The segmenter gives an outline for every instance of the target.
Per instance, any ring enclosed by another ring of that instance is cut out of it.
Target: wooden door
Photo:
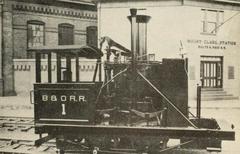
[[[222,74],[222,60],[215,60],[213,61],[201,61],[201,68],[200,75],[203,89],[204,88],[222,88],[222,81],[223,83]]]

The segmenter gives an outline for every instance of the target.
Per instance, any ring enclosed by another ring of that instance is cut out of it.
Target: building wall
[[[154,53],[157,60],[161,60],[163,58],[181,58],[180,54],[184,53],[186,58],[188,58],[189,93],[190,100],[196,99],[196,85],[200,83],[200,56],[223,56],[223,88],[235,96],[239,96],[239,64],[238,60],[240,47],[240,28],[240,15],[236,14],[238,13],[237,8],[231,8],[227,5],[225,5],[195,2],[185,6],[177,1],[151,1],[146,4],[146,2],[138,1],[132,2],[107,2],[99,3],[98,7],[99,37],[104,36],[108,36],[130,49],[130,23],[126,17],[130,15],[129,8],[143,8],[147,10],[139,10],[139,14],[144,14],[149,15],[152,17],[148,24],[147,47],[148,53]],[[203,18],[202,9],[210,9],[224,11],[224,21],[228,21],[219,27],[216,35],[210,35],[202,34],[202,22]],[[234,79],[228,79],[228,70],[229,66],[234,66]]]
[[[2,61],[2,57],[3,49],[2,51],[3,43],[2,45],[3,41],[0,41],[0,96],[3,96],[3,71],[2,69],[3,65]],[[2,21],[3,11],[2,12],[3,8],[3,3],[1,0],[0,5],[0,40],[2,40],[3,36],[3,31],[1,30],[2,28],[3,23],[2,25],[2,23],[3,19]]]
[[[27,21],[36,20],[41,21],[45,23],[45,45],[58,45],[58,25],[62,23],[66,23],[70,24],[74,26],[74,44],[82,45],[86,45],[86,28],[89,26],[96,26],[97,22],[96,18],[97,16],[96,11],[81,10],[64,7],[49,6],[45,5],[37,4],[29,4],[18,2],[14,2],[13,6],[13,26],[14,48],[14,58],[27,58]]]
[[[18,95],[24,95],[28,94],[32,89],[33,91],[33,85],[35,82],[35,59],[14,59],[14,69],[15,77],[14,75],[15,85],[15,90]],[[79,66],[80,81],[92,81],[95,68],[96,64],[96,60],[92,60],[80,59]],[[46,59],[42,59],[41,64],[41,71],[42,83],[47,83],[48,81],[48,74],[47,76],[48,70],[47,61]],[[52,82],[56,84],[57,79],[56,78],[57,71],[56,70],[56,59],[54,60],[53,58],[52,63],[52,69],[51,67],[52,73]],[[75,66],[76,62],[72,60],[72,70],[76,70]],[[73,81],[75,81],[75,77],[73,74]]]
[[[11,4],[7,3],[5,3],[9,1],[4,1],[2,7],[2,14],[1,18],[2,22],[2,54],[1,52],[2,56],[1,61],[2,65],[1,70],[2,68],[2,85],[0,85],[0,86],[4,87],[1,89],[4,91],[0,92],[4,95],[15,95],[14,86],[14,73],[12,68],[13,64],[12,60],[13,58],[13,41],[12,30],[13,32],[12,25],[12,11]]]
[[[66,23],[70,24],[74,26],[74,44],[85,45],[87,41],[86,38],[86,28],[89,26],[97,26],[97,16],[96,7],[89,2],[89,5],[70,2],[47,1],[31,0],[4,0],[1,6],[0,27],[3,27],[1,32],[2,36],[2,44],[0,55],[0,63],[2,64],[0,73],[0,96],[15,95],[15,89],[20,89],[25,86],[25,84],[23,85],[16,84],[16,82],[19,82],[18,78],[19,73],[15,72],[14,69],[13,59],[23,59],[27,58],[27,22],[33,20],[41,21],[45,23],[45,45],[58,45],[58,24],[62,23]],[[26,86],[26,88],[28,84],[32,84],[32,82],[26,84]],[[14,81],[17,79],[18,81]],[[22,87],[15,87],[20,86]]]

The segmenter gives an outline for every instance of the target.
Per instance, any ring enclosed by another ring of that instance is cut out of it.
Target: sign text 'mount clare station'
[[[223,49],[223,50],[227,49],[227,47],[231,46],[235,46],[237,45],[236,41],[231,41],[215,40],[209,40],[193,39],[189,39],[188,38],[187,43],[194,44],[196,44],[196,47],[200,49]]]

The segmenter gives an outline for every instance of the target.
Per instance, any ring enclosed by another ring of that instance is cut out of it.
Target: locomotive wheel
[[[68,137],[63,138],[57,142],[58,144],[57,146],[61,149],[59,154],[64,154],[64,152],[77,151],[81,152],[85,151],[93,151],[90,153],[141,153],[154,154],[158,152],[160,150],[166,148],[166,147],[168,140],[167,138],[148,137],[134,136],[120,136],[122,137],[114,136],[86,136],[82,137],[78,137],[76,140],[76,137],[72,138]]]
[[[164,149],[167,147],[168,138],[159,138],[145,137],[139,138],[139,137],[135,139],[135,144],[137,151],[140,151],[141,153],[154,154],[158,153],[159,150]]]
[[[92,145],[99,148],[97,149],[100,151],[107,151],[108,153],[112,151],[112,152],[127,153],[139,153],[156,154],[158,151],[167,147],[168,138],[164,138],[158,139],[160,138],[142,137],[105,137],[101,139],[100,143],[97,144],[101,146],[98,146]]]

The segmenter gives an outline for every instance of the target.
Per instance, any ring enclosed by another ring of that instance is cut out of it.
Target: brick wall
[[[82,45],[86,45],[86,30],[88,26],[97,26],[97,15],[96,6],[92,5],[75,4],[74,2],[61,2],[57,1],[53,2],[49,1],[29,0],[4,0],[1,13],[2,13],[1,19],[2,19],[0,23],[2,27],[2,37],[3,47],[1,52],[0,61],[2,65],[2,77],[0,77],[0,96],[5,95],[15,95],[15,88],[18,93],[20,87],[20,91],[26,89],[30,89],[28,83],[24,80],[30,75],[26,75],[28,71],[28,67],[22,66],[17,66],[13,65],[13,59],[23,59],[27,58],[27,22],[33,20],[41,21],[45,23],[45,45],[49,45],[49,46],[58,44],[58,24],[62,23],[66,23],[74,25],[74,44]],[[21,78],[24,81],[20,81]],[[26,72],[23,74],[21,73]]]
[[[17,3],[12,4],[13,12],[13,24],[14,54],[14,58],[27,58],[27,51],[26,53],[27,45],[27,21],[35,20],[45,22],[45,45],[58,45],[58,25],[62,23],[66,23],[70,24],[74,26],[74,44],[82,45],[86,45],[86,30],[88,26],[97,26],[97,20],[96,22],[97,15],[96,11],[81,10],[64,7],[59,7],[53,6],[49,7],[48,5],[34,4],[29,4],[17,2]]]

